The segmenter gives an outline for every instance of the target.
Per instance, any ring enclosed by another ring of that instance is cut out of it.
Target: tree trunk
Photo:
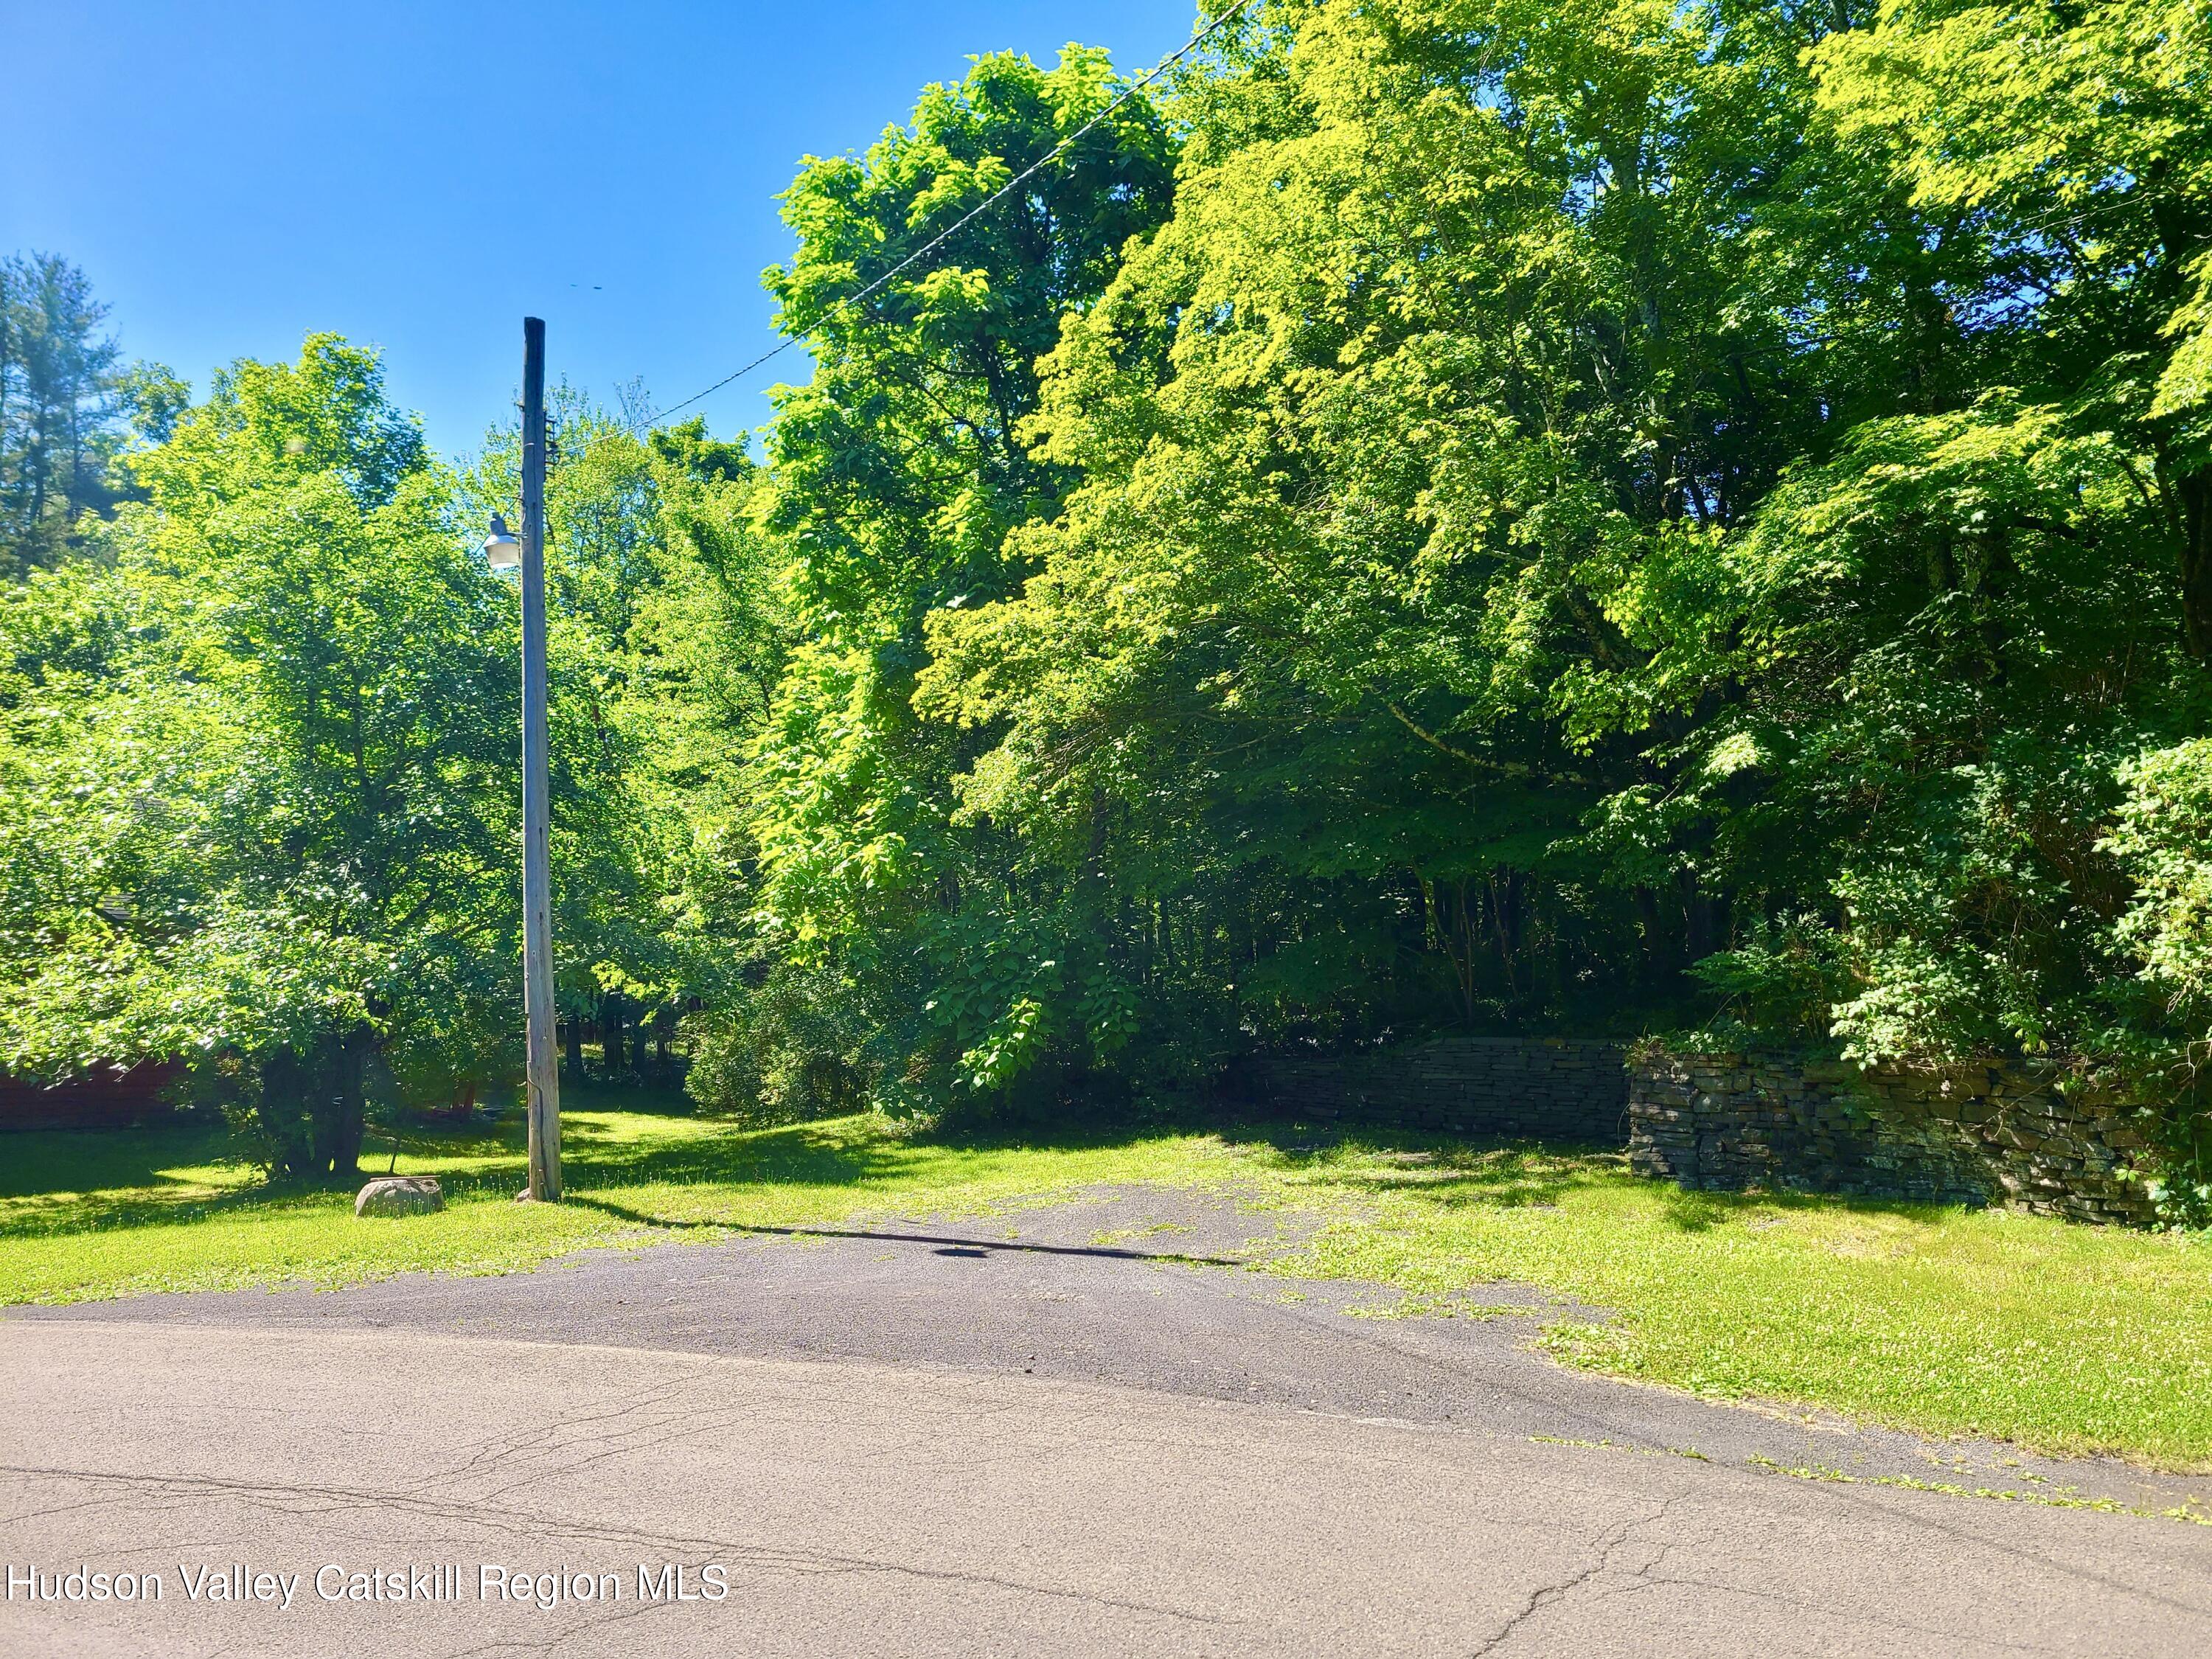
[[[313,1153],[308,1126],[311,1120],[312,1085],[307,1069],[290,1048],[280,1048],[262,1057],[258,1066],[259,1096],[254,1109],[268,1146],[271,1170],[279,1176],[302,1179],[311,1175]]]
[[[2188,648],[2200,663],[2212,664],[2212,469],[2204,469],[2176,481],[2176,494],[2182,509],[2181,603],[2184,637]]]
[[[365,1133],[367,1073],[374,1046],[374,1036],[366,1028],[356,1028],[342,1039],[339,1048],[335,1106],[337,1117],[331,1174],[349,1182],[357,1176]]]
[[[606,1081],[618,1080],[625,1067],[624,1000],[619,994],[609,993],[602,996],[600,1006],[600,1027],[602,1037],[604,1071]]]
[[[1451,970],[1458,994],[1462,1024],[1471,1029],[1474,1023],[1476,997],[1474,927],[1468,897],[1468,880],[1464,878],[1449,885],[1443,878],[1416,878],[1429,913],[1431,934]]]
[[[271,1167],[281,1176],[307,1181],[352,1180],[358,1176],[365,1129],[367,1079],[376,1047],[374,1032],[365,1025],[319,1037],[305,1054],[287,1047],[270,1053],[259,1061],[260,1097],[256,1112],[269,1143]]]
[[[318,1178],[351,1179],[357,1176],[365,1127],[365,1090],[367,1066],[373,1040],[367,1030],[357,1027],[341,1036],[325,1037],[319,1044],[311,1085],[310,1119],[311,1174]]]

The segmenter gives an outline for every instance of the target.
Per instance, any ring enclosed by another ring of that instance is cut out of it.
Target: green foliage
[[[2096,155],[2112,131],[2085,62],[2138,54],[2111,8],[2065,35],[2059,66],[1975,81],[1976,127],[1927,129],[1947,100],[1868,86],[1986,49],[1895,9],[1864,39],[1758,9],[1550,8],[1426,4],[1282,9],[1266,46],[1267,124],[1194,143],[1174,217],[1061,336],[1032,429],[1040,453],[1083,471],[1061,517],[1016,539],[1042,567],[1017,599],[935,617],[921,706],[998,737],[961,782],[969,810],[1066,842],[1097,798],[1128,799],[1155,826],[1179,774],[1215,801],[1249,777],[1279,799],[1340,763],[1361,782],[1337,866],[1432,878],[1486,867],[1526,910],[1429,930],[1441,955],[1456,933],[1512,970],[1516,950],[1550,958],[1503,1007],[1601,1019],[1604,980],[1663,1019],[1691,964],[1768,1039],[1838,1039],[1868,1058],[2094,1048],[2128,1018],[2124,872],[2103,844],[2129,757],[2201,717],[2201,672],[2183,656],[2199,472],[2152,397],[2175,325],[2134,294],[2188,253],[2131,126],[2094,182],[2098,210],[2138,225],[2125,249],[2045,246],[2026,221],[2082,195],[2002,145],[2023,109],[2063,83],[2083,112],[2068,155]],[[2202,28],[2178,19],[2155,107],[2202,143],[2171,88],[2198,74]],[[1245,858],[1277,805],[1245,798],[1208,856]],[[1411,836],[1422,799],[1466,803],[1433,848]],[[1302,763],[1220,767],[1275,738]],[[1197,106],[1219,122],[1249,61]]]
[[[855,307],[845,298],[956,222],[987,194],[1097,113],[1116,91],[1102,53],[1072,48],[1051,72],[1006,54],[978,59],[963,82],[926,89],[908,126],[890,130],[864,158],[811,161],[783,200],[799,252],[767,278],[786,327],[814,329],[815,374],[808,386],[781,389],[754,518],[781,554],[799,639],[782,669],[748,776],[745,825],[760,872],[755,919],[764,947],[809,973],[836,975],[851,1016],[882,1036],[872,1075],[884,1103],[927,1111],[967,1096],[998,1094],[1035,1066],[1080,1060],[1081,1044],[1036,1019],[1004,1023],[1069,932],[1077,896],[1048,863],[1035,879],[1013,836],[959,813],[951,781],[973,749],[956,729],[917,720],[909,698],[929,656],[927,616],[1005,598],[1025,573],[1007,532],[1054,511],[1070,474],[1024,443],[1021,424],[1036,409],[1036,363],[1068,308],[1089,303],[1109,278],[1124,243],[1156,224],[1167,206],[1173,148],[1158,111],[1139,99],[1067,149],[1030,188],[955,233],[927,263]]]
[[[15,589],[5,609],[9,773],[0,799],[1,951],[12,993],[0,1024],[0,1065],[46,1074],[144,1055],[190,1061],[190,1091],[231,1110],[272,1168],[297,1177],[349,1175],[372,1109],[439,1104],[507,1085],[515,1072],[517,628],[513,595],[473,551],[483,516],[465,483],[428,461],[414,424],[386,404],[373,355],[313,336],[295,365],[236,364],[161,445],[131,457],[147,493],[99,533],[99,556]],[[669,901],[690,831],[641,734],[648,693],[626,665],[634,614],[670,580],[659,544],[659,457],[592,443],[558,491],[559,601],[554,641],[556,860],[571,977],[648,1006],[689,996],[702,977],[690,921]]]
[[[1199,134],[1170,222],[1130,256],[1101,303],[1066,322],[1031,430],[1039,453],[1082,472],[1062,516],[1014,539],[1042,568],[1016,599],[938,614],[921,706],[997,739],[961,781],[967,811],[1064,848],[1089,845],[1137,910],[1185,921],[1190,954],[1164,973],[1139,939],[1116,941],[1146,1003],[1204,1011],[1214,1050],[1460,1019],[1605,1020],[1624,1002],[1665,1000],[1684,961],[1715,944],[1721,922],[1680,823],[1585,843],[1577,824],[1648,769],[1634,744],[1678,686],[1631,678],[1650,648],[1624,632],[1674,624],[1663,598],[1637,616],[1626,585],[1648,562],[1711,557],[1717,527],[1747,510],[1809,417],[1807,396],[1780,379],[1787,335],[1778,318],[1726,314],[1747,187],[1741,155],[1697,155],[1699,123],[1753,121],[1747,52],[1788,101],[1791,60],[1753,33],[1711,60],[1712,19],[1655,8],[1599,9],[1566,31],[1511,7],[1283,8],[1249,74],[1270,87],[1265,129]],[[1752,404],[1771,410],[1756,447],[1743,447]],[[1217,88],[1198,107],[1218,121],[1229,96]],[[1693,182],[1669,175],[1686,158],[1709,170]]]
[[[34,639],[40,683],[12,714],[27,740],[1,857],[22,901],[9,908],[4,945],[16,993],[0,1026],[0,1052],[10,1066],[65,1072],[120,1055],[191,1058],[201,1087],[240,1109],[274,1168],[299,1176],[351,1173],[370,1094],[386,1063],[406,1073],[478,1074],[501,1065],[501,1038],[486,1035],[514,934],[504,846],[514,830],[503,736],[517,719],[510,679],[514,627],[501,592],[446,523],[443,487],[407,424],[383,404],[374,358],[319,336],[294,366],[240,365],[161,447],[132,458],[149,494],[102,534],[104,567],[79,567],[50,588],[75,588],[76,653],[94,672],[49,672],[70,654]]]
[[[2194,735],[2212,626],[2212,478],[2197,428],[2205,285],[2205,29],[2195,10],[2118,4],[2021,21],[1992,8],[1890,6],[1871,19],[1765,5],[1321,0],[1262,8],[1165,101],[1179,145],[1172,208],[1115,224],[1111,252],[1063,208],[1064,252],[983,221],[863,319],[836,302],[988,182],[979,136],[1055,78],[991,59],[860,161],[811,162],[786,201],[802,251],[769,281],[793,327],[821,323],[816,382],[779,406],[757,512],[784,554],[799,637],[753,752],[762,948],[836,981],[883,1049],[878,1096],[927,1109],[1114,1074],[1139,1085],[1214,1077],[1252,1051],[1455,1023],[1618,1026],[1728,1018],[1748,1039],[1834,1045],[1868,1059],[2075,1051],[2142,1056],[2178,1034],[2144,989],[2142,869],[2112,840],[2136,758]],[[1141,128],[1115,140],[1147,165],[1169,155]]]
[[[126,456],[139,495],[87,529],[88,555],[0,590],[0,1068],[49,1076],[142,1057],[187,1061],[184,1092],[229,1113],[269,1169],[303,1179],[349,1175],[372,1116],[500,1094],[519,1069],[515,605],[473,549],[486,516],[514,495],[512,434],[496,434],[475,470],[459,477],[429,461],[416,424],[386,403],[374,355],[314,335],[294,365],[241,362],[217,375],[207,401],[142,426],[148,444]],[[740,925],[711,805],[737,770],[729,726],[763,710],[782,645],[744,514],[750,466],[695,428],[629,441],[611,418],[564,392],[559,402],[569,452],[552,489],[555,849],[562,1001],[571,1012],[609,1011],[666,1035],[683,1005],[721,983]]]
[[[1219,1082],[1266,1054],[1457,1028],[1710,1029],[1882,1060],[2065,1054],[2126,1076],[2161,1116],[2174,1182],[2202,1162],[2194,1078],[2211,1029],[2203,789],[2212,644],[2212,34],[2201,6],[2130,0],[2028,11],[1947,0],[1811,8],[1748,0],[1273,0],[969,223],[969,211],[1106,107],[1119,88],[1102,52],[980,57],[860,155],[808,159],[782,201],[797,251],[765,281],[815,362],[754,447],[689,425],[647,435],[563,388],[550,509],[558,982],[567,1017],[687,1026],[699,1099],[758,1119],[873,1103],[906,1114]],[[236,365],[195,410],[159,370],[118,380],[80,281],[64,313],[130,477],[0,599],[0,970],[8,1064],[199,1052],[241,1101],[289,1054],[280,1095],[426,1097],[510,1064],[507,617],[467,544],[515,492],[511,429],[459,474],[431,464],[365,355],[318,336],[296,366]],[[0,365],[0,436],[32,408]]]
[[[0,577],[15,576],[54,565],[82,545],[79,520],[87,514],[104,514],[134,490],[120,459],[131,444],[162,442],[189,398],[181,380],[161,365],[141,363],[123,370],[116,342],[101,332],[107,308],[94,300],[85,274],[56,254],[29,254],[0,258]]]
[[[2135,900],[2120,924],[2119,933],[2142,963],[2142,976],[2165,995],[2193,1042],[2212,1042],[2212,742],[2199,738],[2145,756],[2122,767],[2119,778],[2127,790],[2105,848],[2118,857],[2136,885]]]
[[[773,1124],[850,1114],[867,1104],[881,1059],[872,1052],[872,1034],[855,1017],[848,988],[823,971],[779,965],[731,1006],[688,1015],[684,1027],[689,1047],[688,1093],[703,1109],[749,1124]]]

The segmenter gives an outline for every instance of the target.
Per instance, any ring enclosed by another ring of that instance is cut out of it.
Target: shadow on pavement
[[[612,1201],[571,1194],[563,1200],[639,1224],[678,1231],[698,1231],[738,1236],[827,1238],[940,1246],[936,1255],[978,1257],[998,1252],[1029,1253],[1214,1267],[1240,1267],[1245,1264],[1237,1258],[1170,1252],[1149,1252],[1109,1246],[1080,1246],[878,1230],[774,1225],[674,1219],[654,1216]]]

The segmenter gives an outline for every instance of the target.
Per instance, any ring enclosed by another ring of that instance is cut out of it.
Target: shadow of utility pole
[[[937,1254],[975,1256],[1000,1252],[1019,1252],[1231,1267],[1248,1265],[1240,1259],[1170,1252],[1149,1252],[1109,1246],[1083,1246],[879,1231],[773,1225],[659,1218],[611,1201],[571,1194],[563,1200],[571,1206],[589,1208],[641,1225],[679,1231],[696,1231],[769,1237],[801,1237],[942,1246]]]

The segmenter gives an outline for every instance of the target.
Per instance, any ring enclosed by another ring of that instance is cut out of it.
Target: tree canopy
[[[694,1092],[745,1111],[945,1109],[1216,1085],[1272,1056],[1445,1029],[1705,1032],[1885,1060],[2063,1054],[2123,1068],[2190,1140],[2197,1062],[2212,1036],[2212,26],[2199,5],[1609,0],[1265,0],[1156,90],[1127,99],[1102,52],[978,58],[862,155],[808,159],[781,201],[796,251],[764,280],[814,363],[753,443],[563,401],[553,514],[558,921],[563,1007],[685,1012]],[[0,501],[21,574],[0,605],[0,700],[16,743],[0,763],[0,1009],[8,1066],[185,1054],[243,1098],[365,1052],[405,1090],[513,1065],[511,616],[468,544],[514,491],[513,433],[447,467],[384,398],[374,356],[319,336],[295,365],[238,364],[189,412],[159,374],[125,389],[80,290],[40,312],[76,318],[91,493],[30,512],[21,493],[68,422],[26,369],[0,363]]]

